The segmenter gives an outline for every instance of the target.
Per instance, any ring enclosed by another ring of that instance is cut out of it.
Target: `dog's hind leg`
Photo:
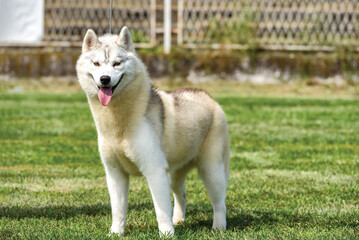
[[[191,166],[186,166],[174,172],[170,177],[170,182],[171,190],[173,191],[174,199],[173,220],[173,224],[177,224],[185,219],[186,199],[185,183],[185,179],[189,170],[193,167]]]
[[[199,170],[199,173],[204,182],[206,188],[212,203],[213,211],[213,219],[214,217],[212,228],[219,230],[226,229],[226,211],[225,200],[226,188],[227,184],[225,179],[224,168],[223,164],[218,164],[210,166],[204,167]]]
[[[222,230],[226,228],[226,213],[225,198],[227,185],[228,181],[229,171],[229,150],[228,135],[208,134],[210,135],[206,140],[205,144],[202,149],[198,163],[198,170],[199,174],[203,181],[212,203],[214,217],[213,224],[213,229]]]

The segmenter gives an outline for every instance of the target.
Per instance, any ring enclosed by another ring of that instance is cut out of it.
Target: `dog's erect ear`
[[[82,51],[83,53],[91,50],[100,44],[100,43],[95,32],[93,30],[89,29],[88,29],[83,41],[82,47]]]
[[[127,27],[128,26],[124,26],[121,30],[121,31],[116,41],[116,44],[121,47],[127,51],[135,52],[133,44],[131,35]]]

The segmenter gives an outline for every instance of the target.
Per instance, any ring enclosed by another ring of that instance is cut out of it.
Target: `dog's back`
[[[224,162],[227,177],[228,175],[229,148],[228,131],[224,113],[221,108],[211,97],[207,92],[198,89],[188,88],[164,92],[152,87],[151,96],[148,105],[147,116],[162,144],[163,151],[166,155],[170,170],[172,172],[189,165],[194,166],[206,161],[207,156],[204,156],[212,149],[218,149],[222,156],[220,157]]]

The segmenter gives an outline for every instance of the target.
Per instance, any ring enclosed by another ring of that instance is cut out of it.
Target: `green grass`
[[[229,182],[227,198],[228,218],[228,230],[221,232],[211,231],[212,209],[206,192],[195,171],[191,172],[186,182],[188,201],[186,221],[175,227],[177,239],[359,239],[359,99],[323,99],[288,97],[248,97],[219,94],[215,96],[226,112],[231,138],[231,176]],[[2,93],[0,97],[0,239],[118,239],[108,235],[111,219],[109,200],[104,171],[99,158],[95,128],[84,94],[40,94],[34,93],[10,94]],[[157,239],[159,235],[152,202],[148,187],[144,179],[132,177],[130,185],[128,219],[124,239]]]

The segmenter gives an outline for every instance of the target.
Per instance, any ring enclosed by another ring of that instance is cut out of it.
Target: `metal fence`
[[[89,28],[93,29],[99,36],[109,32],[110,1],[98,0],[45,0],[45,27],[44,42],[55,42],[59,44],[68,42],[77,43],[81,42],[84,35]],[[144,47],[148,46],[152,46],[156,44],[155,39],[156,32],[155,25],[155,18],[156,4],[155,0],[114,0],[112,14],[112,32],[118,33],[124,24],[130,27],[134,41],[140,44]]]
[[[232,45],[235,47],[246,46],[260,46],[264,47],[283,46],[307,46],[307,48],[313,47],[346,45],[355,46],[359,43],[359,0],[238,0],[184,0],[180,1],[178,13],[180,17],[178,43],[186,43],[193,46],[197,44],[214,44],[218,43]]]
[[[272,48],[313,50],[334,49],[339,46],[359,47],[359,0],[172,0],[172,25],[171,29],[172,37],[172,43],[185,47],[234,48]],[[87,29],[92,28],[100,35],[108,32],[109,24],[109,11],[110,1],[98,0],[45,0],[45,31],[44,42],[80,44]],[[162,42],[164,11],[163,1],[155,0],[114,0],[112,13],[113,21],[113,33],[118,33],[122,25],[126,25],[130,27],[135,42],[141,47],[149,47],[157,45]]]

